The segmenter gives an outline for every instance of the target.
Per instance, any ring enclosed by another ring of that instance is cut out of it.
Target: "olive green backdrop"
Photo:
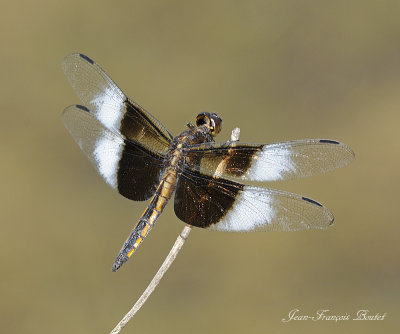
[[[0,333],[107,333],[138,298],[170,249],[183,225],[173,214],[173,205],[169,205],[149,236],[131,260],[117,273],[111,273],[111,265],[121,245],[147,204],[127,201],[110,189],[96,173],[62,125],[60,115],[65,106],[79,102],[61,71],[60,63],[65,54],[78,51],[86,54],[98,62],[126,93],[157,117],[175,135],[202,110],[219,112],[224,121],[220,140],[227,139],[233,126],[241,127],[241,140],[247,142],[270,142],[309,138],[328,138],[342,141],[354,149],[357,158],[349,167],[312,178],[265,185],[302,194],[322,202],[335,213],[335,225],[327,230],[289,233],[232,234],[193,230],[181,253],[149,301],[123,333],[361,333],[393,333],[399,330],[399,202],[400,40],[400,1],[44,1],[2,2],[0,14],[0,178],[1,182],[0,303]],[[314,315],[318,309],[329,309],[331,315],[354,315],[360,308],[387,315],[384,321],[294,321],[287,323],[280,321],[295,307],[303,314]]]

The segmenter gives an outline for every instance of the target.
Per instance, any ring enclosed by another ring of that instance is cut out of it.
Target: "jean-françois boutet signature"
[[[333,313],[328,309],[321,309],[316,311],[313,315],[307,314],[302,314],[299,309],[293,309],[289,311],[288,316],[281,319],[282,322],[301,321],[308,321],[306,320],[315,321],[346,321],[351,320],[366,321],[383,320],[387,317],[387,313],[379,314],[381,313],[372,313],[366,309],[362,309],[352,314],[347,313],[343,314]]]

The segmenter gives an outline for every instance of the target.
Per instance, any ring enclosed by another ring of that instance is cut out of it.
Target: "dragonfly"
[[[197,115],[194,124],[188,123],[185,130],[175,137],[152,115],[134,101],[128,98],[99,65],[90,58],[80,53],[66,55],[62,63],[62,69],[82,104],[71,105],[64,110],[62,116],[63,123],[81,149],[107,184],[123,196],[134,201],[144,201],[149,200],[149,204],[133,228],[118,254],[111,269],[116,272],[134,253],[150,231],[169,201],[174,194],[174,211],[177,218],[189,225],[210,230],[236,232],[261,231],[291,231],[328,228],[334,221],[333,214],[324,206],[311,198],[279,190],[244,184],[245,181],[267,182],[307,177],[343,167],[353,160],[354,152],[347,145],[332,139],[308,139],[266,144],[244,143],[238,141],[218,142],[214,140],[221,130],[222,120],[216,113],[202,112]]]

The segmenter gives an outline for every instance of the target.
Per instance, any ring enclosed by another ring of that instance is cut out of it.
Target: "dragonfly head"
[[[205,125],[209,130],[211,135],[214,136],[218,134],[221,130],[222,123],[222,119],[215,113],[203,112],[196,117],[196,124],[197,126],[201,126]]]

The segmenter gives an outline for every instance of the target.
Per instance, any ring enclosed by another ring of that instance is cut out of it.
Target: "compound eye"
[[[196,118],[196,125],[199,126],[206,124],[209,124],[209,115],[208,117],[207,113],[203,112],[204,113],[200,113]]]

